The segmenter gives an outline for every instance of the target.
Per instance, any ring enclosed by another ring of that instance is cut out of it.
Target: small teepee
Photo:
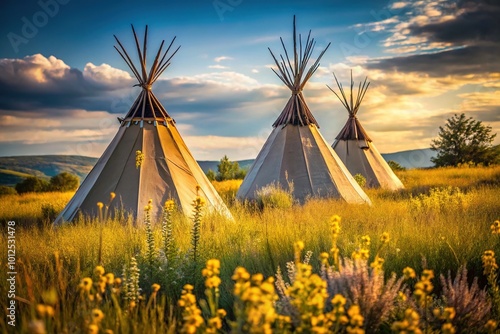
[[[361,174],[366,178],[368,187],[379,187],[387,189],[395,190],[403,188],[404,186],[375,147],[374,143],[360,123],[357,116],[361,103],[369,86],[366,77],[362,84],[360,81],[355,101],[353,91],[354,84],[351,71],[350,97],[348,98],[345,93],[342,85],[334,74],[335,80],[341,94],[337,94],[332,88],[328,87],[337,97],[343,105],[348,111],[349,117],[345,125],[337,136],[335,141],[332,146],[335,151],[342,160],[352,175]]]
[[[281,63],[269,49],[278,69],[275,73],[292,92],[290,99],[274,124],[274,128],[247,174],[237,194],[240,199],[255,199],[257,190],[272,184],[278,184],[281,188],[288,189],[293,182],[293,197],[303,203],[308,197],[328,197],[341,198],[350,203],[370,203],[369,199],[353,178],[344,165],[320,133],[318,124],[307,105],[302,91],[307,82],[318,68],[320,60],[329,45],[322,51],[309,69],[308,64],[314,49],[315,42],[310,31],[304,45],[300,34],[297,38],[294,16],[293,29],[293,59],[291,60],[282,39],[281,40],[285,55],[280,55]]]
[[[121,42],[114,36],[119,46],[115,48],[125,61],[138,81],[141,91],[125,118],[119,118],[120,126],[116,135],[68,204],[56,219],[55,224],[73,220],[78,213],[94,217],[98,215],[97,202],[107,203],[111,192],[116,193],[116,198],[111,202],[109,211],[112,215],[116,208],[132,213],[135,218],[142,219],[144,208],[152,198],[154,217],[159,215],[166,200],[173,199],[184,213],[189,215],[193,212],[191,204],[197,196],[205,198],[207,210],[215,210],[230,217],[228,209],[190,152],[175,126],[175,122],[152,92],[151,87],[169,65],[172,58],[180,48],[172,49],[175,37],[163,53],[164,40],[160,46],[149,72],[146,65],[148,28],[146,27],[142,50],[135,29],[132,27],[139,59],[139,68],[135,66]]]

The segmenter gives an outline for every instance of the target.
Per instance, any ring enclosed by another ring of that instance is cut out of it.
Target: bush
[[[17,190],[12,187],[6,186],[1,185],[3,186],[0,186],[0,195],[10,195],[17,194]]]
[[[215,172],[211,169],[209,169],[206,174],[207,178],[211,181],[215,181],[217,176]]]
[[[41,208],[41,212],[43,221],[51,222],[52,221],[56,218],[58,213],[57,212],[55,208],[52,204],[43,204]]]
[[[46,181],[42,179],[32,176],[34,177],[29,177],[17,184],[16,183],[15,190],[20,194],[32,192],[40,192],[47,191],[49,188],[49,183]]]
[[[402,171],[406,170],[406,168],[402,166],[402,165],[395,161],[391,160],[390,159],[387,163],[392,170],[395,171]]]
[[[353,177],[358,184],[359,186],[363,188],[366,184],[366,178],[362,175],[358,173],[359,174],[355,174]]]
[[[51,178],[49,188],[52,191],[58,191],[62,192],[69,191],[73,191],[77,189],[79,185],[80,180],[79,180],[78,176],[65,172],[63,172]]]
[[[240,168],[238,162],[234,161],[235,162],[230,161],[226,154],[220,161],[217,167],[217,173],[210,169],[206,174],[207,178],[212,181],[214,180],[219,181],[231,180],[238,179],[244,179],[246,175],[247,170]]]
[[[293,203],[293,185],[287,190],[281,188],[280,186],[273,183],[258,190],[256,194],[257,194],[257,201],[260,208],[288,208],[292,207]]]

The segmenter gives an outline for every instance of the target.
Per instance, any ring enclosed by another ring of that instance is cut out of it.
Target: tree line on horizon
[[[486,166],[500,164],[500,145],[495,146],[492,144],[497,134],[492,132],[492,127],[485,125],[480,121],[462,114],[456,114],[448,119],[444,126],[439,127],[438,138],[431,141],[431,150],[436,151],[438,156],[430,158],[436,167],[471,166],[481,165]],[[32,192],[73,191],[77,189],[80,183],[78,176],[67,172],[63,172],[52,177],[49,181],[35,176],[25,178],[14,187],[0,185],[0,195],[11,194],[20,194]],[[240,168],[238,161],[230,161],[228,157],[224,155],[217,166],[217,172],[209,168],[206,174],[209,181],[221,181],[245,178],[248,169]],[[405,170],[400,164],[392,160],[387,163],[394,170]]]

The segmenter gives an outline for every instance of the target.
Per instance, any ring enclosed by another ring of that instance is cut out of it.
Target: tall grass
[[[387,276],[392,272],[401,274],[404,268],[411,267],[420,272],[426,268],[433,268],[436,274],[456,273],[461,265],[467,265],[469,276],[479,276],[479,285],[484,286],[487,280],[482,274],[481,254],[488,248],[500,255],[500,236],[491,234],[490,225],[500,217],[500,167],[397,171],[406,188],[398,192],[370,189],[366,190],[374,205],[350,205],[340,200],[326,199],[311,199],[301,206],[295,204],[290,207],[269,207],[261,211],[248,208],[234,198],[239,182],[221,182],[213,184],[230,206],[234,221],[215,214],[207,214],[201,219],[197,273],[208,259],[216,258],[221,260],[220,306],[228,309],[233,303],[233,284],[230,278],[235,268],[241,266],[253,273],[260,272],[266,277],[273,276],[278,266],[285,268],[287,262],[294,258],[293,243],[300,239],[312,253],[311,264],[316,271],[321,267],[320,253],[331,248],[329,218],[336,213],[343,218],[337,245],[341,254],[349,255],[359,249],[361,237],[367,235],[376,236],[388,231],[391,240],[381,252],[385,260],[384,269]],[[137,228],[132,221],[107,220],[103,223],[88,219],[56,228],[49,226],[30,228],[25,225],[42,220],[42,205],[51,204],[60,211],[72,193],[50,193],[46,194],[6,195],[1,197],[0,217],[2,221],[15,220],[21,223],[16,233],[16,241],[20,283],[17,294],[32,304],[22,304],[21,311],[28,320],[33,306],[41,300],[41,295],[58,281],[54,253],[60,259],[67,287],[76,287],[83,277],[90,276],[98,262],[98,254],[102,253],[102,265],[116,276],[120,276],[124,265],[133,257],[137,257],[141,270],[146,268],[145,255],[152,246],[147,244],[146,227],[140,220]],[[204,282],[201,276],[183,277],[184,271],[178,270],[174,281],[165,279],[161,271],[140,282],[143,291],[150,292],[152,283],[161,283],[163,293],[170,304],[179,297],[183,284],[190,283],[194,284],[194,293],[203,297]],[[171,218],[171,235],[176,245],[179,258],[175,263],[180,267],[188,263],[193,222],[175,211]],[[154,249],[161,250],[164,244],[161,221],[152,221],[150,240],[154,240]],[[0,248],[6,249],[7,240],[5,232],[0,238]],[[370,253],[375,254],[379,245],[375,240],[370,246]],[[6,284],[1,283],[0,294],[6,296]],[[7,281],[3,270],[0,275],[1,282]],[[436,281],[436,291],[442,289]],[[102,232],[102,250],[99,240]],[[0,307],[6,307],[2,298]]]

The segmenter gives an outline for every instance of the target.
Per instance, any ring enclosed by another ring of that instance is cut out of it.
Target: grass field
[[[199,239],[193,247],[193,220],[174,212],[168,224],[153,220],[150,225],[141,221],[136,228],[132,221],[84,221],[56,228],[47,223],[71,199],[72,193],[57,193],[10,195],[1,198],[0,218],[5,227],[10,220],[16,221],[17,294],[17,326],[13,329],[3,316],[0,327],[5,332],[34,332],[34,326],[44,326],[47,332],[105,332],[106,328],[116,333],[206,332],[223,331],[263,333],[267,325],[278,333],[294,331],[311,332],[352,332],[363,329],[367,332],[412,332],[411,325],[425,332],[471,332],[493,332],[494,323],[499,320],[500,292],[494,290],[497,277],[484,275],[484,262],[492,257],[481,257],[486,249],[500,253],[500,235],[492,233],[490,226],[500,218],[500,167],[478,168],[456,168],[400,171],[398,175],[407,188],[398,192],[367,189],[373,205],[349,205],[337,200],[310,199],[304,206],[294,205],[290,208],[257,208],[233,200],[240,181],[215,182],[215,187],[230,206],[234,221],[215,215],[203,215],[198,235]],[[252,274],[262,273],[265,278],[274,276],[279,266],[286,281],[290,275],[293,281],[285,297],[273,290],[257,278],[247,281],[242,271],[232,276],[239,265]],[[450,298],[450,286],[439,279],[440,274],[456,276],[461,266],[466,266],[468,283],[454,286],[461,296],[470,296],[478,304]],[[98,283],[101,276],[93,271],[100,264],[109,273],[124,280],[120,287]],[[389,295],[391,272],[401,278],[406,267],[414,268],[416,276],[393,288],[395,295]],[[363,280],[371,284],[371,294],[366,291],[357,297],[348,283]],[[134,271],[133,257],[138,262],[140,294],[132,294]],[[332,215],[341,216],[340,233],[332,232]],[[345,304],[332,305],[330,301],[335,292],[346,298]],[[209,259],[220,259],[220,273],[212,261],[202,277],[201,271]],[[200,303],[194,306],[189,288],[181,295],[184,285],[193,284],[193,294]],[[93,278],[94,283],[88,291],[80,285],[85,277]],[[488,295],[471,287],[473,277],[477,277],[480,289],[489,289]],[[7,249],[8,235],[6,231],[0,238],[1,249]],[[303,260],[306,250],[312,252],[309,270]],[[350,258],[357,263],[347,281]],[[386,301],[383,307],[369,304],[369,300]],[[8,285],[2,282],[0,294],[8,295]],[[225,319],[215,311],[219,307],[228,311]],[[335,261],[335,248],[346,262]],[[7,309],[6,298],[0,300],[1,309]],[[0,280],[5,283],[8,275],[2,270]],[[104,318],[92,313],[94,309],[104,312]],[[322,252],[329,252],[329,259],[319,258]],[[487,273],[495,274],[496,268],[491,264]],[[193,248],[197,248],[197,261],[193,262]],[[432,269],[435,278],[431,280],[426,269]],[[306,245],[302,251],[300,245],[293,245],[300,240]],[[169,246],[163,243],[168,229]],[[156,292],[153,283],[157,283],[162,287]],[[47,310],[49,306],[55,311],[54,317]],[[379,237],[386,232],[390,240]],[[1,258],[2,267],[6,265],[6,258]],[[295,269],[286,264],[295,261]]]

